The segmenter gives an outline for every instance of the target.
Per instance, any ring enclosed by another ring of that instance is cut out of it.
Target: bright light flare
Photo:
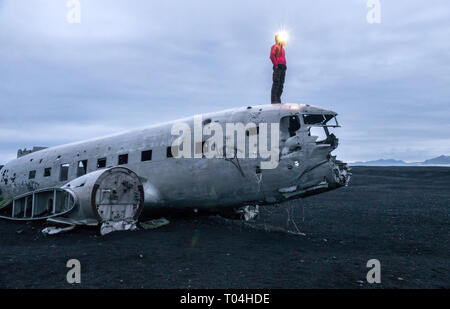
[[[279,31],[277,34],[278,38],[280,42],[286,42],[288,39],[288,33],[285,31]]]

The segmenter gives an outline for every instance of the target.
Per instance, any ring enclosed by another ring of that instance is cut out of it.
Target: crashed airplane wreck
[[[131,230],[135,228],[142,212],[163,211],[185,209],[238,217],[248,220],[257,215],[260,206],[276,204],[332,190],[347,185],[351,175],[346,164],[338,160],[330,154],[338,145],[338,140],[331,130],[339,126],[335,112],[308,105],[298,104],[273,104],[239,108],[193,117],[109,136],[50,148],[38,147],[31,150],[19,150],[17,158],[0,167],[0,218],[19,221],[28,220],[47,220],[54,223],[67,224],[69,229],[79,225],[99,225],[102,234],[118,230]],[[188,137],[180,148],[180,136],[174,135],[174,126],[181,122],[194,133],[202,132],[200,141]],[[213,132],[225,130],[231,124],[241,123],[221,138],[209,139]],[[268,164],[268,158],[261,150],[271,146],[274,164]],[[181,153],[191,152],[192,147],[193,157],[180,156]],[[253,149],[256,144],[262,145],[257,152]],[[243,144],[235,143],[235,135]],[[221,155],[209,156],[211,151]],[[267,124],[271,124],[271,130],[267,130]]]

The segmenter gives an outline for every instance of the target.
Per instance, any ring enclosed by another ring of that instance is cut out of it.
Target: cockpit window
[[[323,144],[323,145],[327,144],[336,149],[338,141],[334,134],[330,133],[331,128],[339,127],[338,123],[336,119],[335,115],[327,114],[302,114],[305,125],[309,125],[309,136],[316,137],[316,144]],[[331,120],[334,119],[334,124]]]
[[[303,114],[303,118],[305,125],[326,125],[328,122],[329,121],[335,117],[334,115],[326,114]]]

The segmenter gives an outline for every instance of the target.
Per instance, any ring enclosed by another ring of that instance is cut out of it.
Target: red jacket
[[[285,51],[283,47],[277,44],[274,44],[271,49],[270,58],[274,66],[276,66],[280,64],[282,64],[286,65]]]

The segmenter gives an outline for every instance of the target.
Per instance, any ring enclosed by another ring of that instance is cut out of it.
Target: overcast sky
[[[0,0],[0,164],[16,157],[17,148],[37,146],[52,146],[197,114],[236,107],[270,103],[270,95],[272,67],[268,56],[275,32],[283,26],[289,31],[290,39],[286,47],[288,67],[283,101],[315,105],[336,111],[342,127],[336,132],[341,144],[336,152],[341,159],[348,161],[394,158],[410,161],[426,159],[443,154],[450,155],[450,2],[446,0],[381,0],[381,24],[367,23],[367,0],[262,1],[224,0],[141,0],[81,0],[81,24],[67,23],[67,0]]]

